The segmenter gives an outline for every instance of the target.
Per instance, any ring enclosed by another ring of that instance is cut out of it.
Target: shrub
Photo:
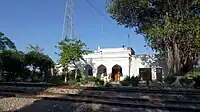
[[[58,85],[63,84],[63,79],[62,81],[60,76],[51,76],[53,77],[49,78],[50,79],[46,82]]]
[[[137,85],[138,87],[139,81],[139,77],[135,76],[137,77],[132,76],[131,79],[131,85],[136,87]]]
[[[195,82],[194,86],[195,88],[199,88],[200,86],[200,72],[193,72],[192,75],[193,81]]]
[[[80,72],[80,83],[82,84],[86,84],[88,82],[85,80],[85,76],[84,72]]]
[[[200,72],[194,71],[196,72],[192,72],[191,75],[192,78],[196,78],[200,76]]]
[[[77,82],[81,82],[82,76],[81,74],[77,74],[76,79]]]
[[[99,78],[95,78],[95,81],[94,81],[96,85],[104,85],[104,81]]]
[[[193,81],[193,80],[188,77],[184,77],[179,79],[180,84],[184,86],[184,85],[188,85],[187,86],[191,84]]]
[[[164,80],[164,82],[168,84],[172,84],[174,81],[175,83],[176,77],[171,75],[171,76],[166,77]]]
[[[67,84],[70,85],[74,85],[78,82],[75,80],[68,80]]]
[[[128,76],[126,76],[123,81],[120,82],[122,86],[130,86],[131,84],[131,78]]]
[[[90,77],[88,77],[88,81],[95,82],[96,77],[92,76]]]
[[[123,85],[121,86],[130,86],[130,85],[134,86],[138,86],[139,82],[139,77],[135,76],[137,77],[132,76],[131,78],[128,76],[126,76],[123,81],[119,82]]]

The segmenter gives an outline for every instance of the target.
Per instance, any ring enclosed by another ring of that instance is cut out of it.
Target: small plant
[[[139,77],[135,76],[137,77],[132,76],[131,79],[128,75],[127,77],[125,77],[123,81],[119,82],[123,85],[121,86],[138,86],[139,82]]]
[[[96,85],[104,85],[104,81],[99,78],[95,78],[95,81],[94,81]]]
[[[57,76],[53,76],[46,82],[58,85],[63,84],[63,80],[61,80],[61,77]]]
[[[137,77],[132,76],[131,79],[131,85],[137,87],[139,83],[139,77],[135,76]]]
[[[88,77],[88,81],[95,82],[96,77],[92,76],[93,77]]]
[[[195,88],[199,88],[200,86],[200,72],[196,71],[192,73],[192,77],[194,82],[195,82],[194,86]]]
[[[131,78],[128,76],[126,76],[123,81],[120,82],[122,86],[130,86],[131,84]]]
[[[168,84],[172,84],[174,81],[175,83],[176,77],[171,75],[167,77],[164,79],[164,82]]]
[[[77,81],[75,80],[69,80],[67,83],[67,85],[73,85],[77,84]]]
[[[187,86],[189,85],[194,81],[188,77],[184,77],[180,79],[179,80],[180,84],[184,86]]]

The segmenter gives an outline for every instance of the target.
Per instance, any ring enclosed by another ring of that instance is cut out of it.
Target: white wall
[[[89,64],[93,69],[93,76],[96,76],[97,74],[97,69],[100,65],[104,65],[106,67],[108,75],[112,73],[112,67],[116,65],[116,64],[121,66],[123,75],[120,79],[122,80],[127,76],[129,75],[129,64],[130,66],[130,76],[138,76],[139,74],[139,68],[151,68],[152,72],[152,80],[156,80],[156,68],[163,68],[163,74],[167,74],[167,70],[165,64],[163,60],[159,58],[158,60],[157,55],[153,54],[147,54],[135,55],[131,55],[131,50],[126,48],[107,48],[105,49],[99,49],[97,50],[93,53],[86,55],[85,55],[82,57],[86,60],[86,64]],[[129,60],[130,59],[132,60]]]
[[[143,54],[139,55],[133,55],[132,59],[131,68],[131,73],[135,75],[133,76],[138,76],[139,74],[139,68],[151,68],[152,76],[152,80],[156,80],[156,68],[162,68],[163,72],[163,76],[164,74],[168,74],[166,72],[166,67],[164,61],[155,54]]]
[[[131,53],[130,50],[129,50],[122,48],[116,48],[112,49],[100,49],[98,50],[102,52],[100,52],[92,53],[83,57],[85,58],[83,59],[87,60],[88,64],[92,66],[93,70],[93,74],[95,77],[97,73],[97,69],[100,65],[104,65],[105,66],[107,70],[107,74],[111,74],[112,72],[112,67],[116,65],[120,65],[122,68],[122,72],[123,76],[119,79],[123,80],[123,78],[127,75],[129,75],[129,59],[130,55],[129,54]]]

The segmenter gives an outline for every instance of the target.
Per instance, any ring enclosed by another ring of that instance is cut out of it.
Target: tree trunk
[[[172,68],[173,68],[173,55],[172,51],[168,46],[167,51],[167,64],[169,73],[171,76],[174,72]]]
[[[178,48],[178,44],[174,41],[176,40],[173,40],[173,53],[174,59],[173,57],[174,61],[174,71],[173,69],[174,73],[175,74],[180,74],[180,54],[179,56],[180,53]]]
[[[69,79],[68,72],[68,66],[64,65],[63,67],[63,71],[65,76],[64,82],[67,83]]]

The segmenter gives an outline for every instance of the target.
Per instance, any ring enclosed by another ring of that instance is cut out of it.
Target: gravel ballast
[[[92,104],[80,103],[64,102],[56,101],[44,100],[40,100],[25,98],[0,98],[0,111],[3,112],[7,111],[16,112],[168,112],[170,111],[157,110],[138,108],[128,108],[111,106],[98,104]]]

